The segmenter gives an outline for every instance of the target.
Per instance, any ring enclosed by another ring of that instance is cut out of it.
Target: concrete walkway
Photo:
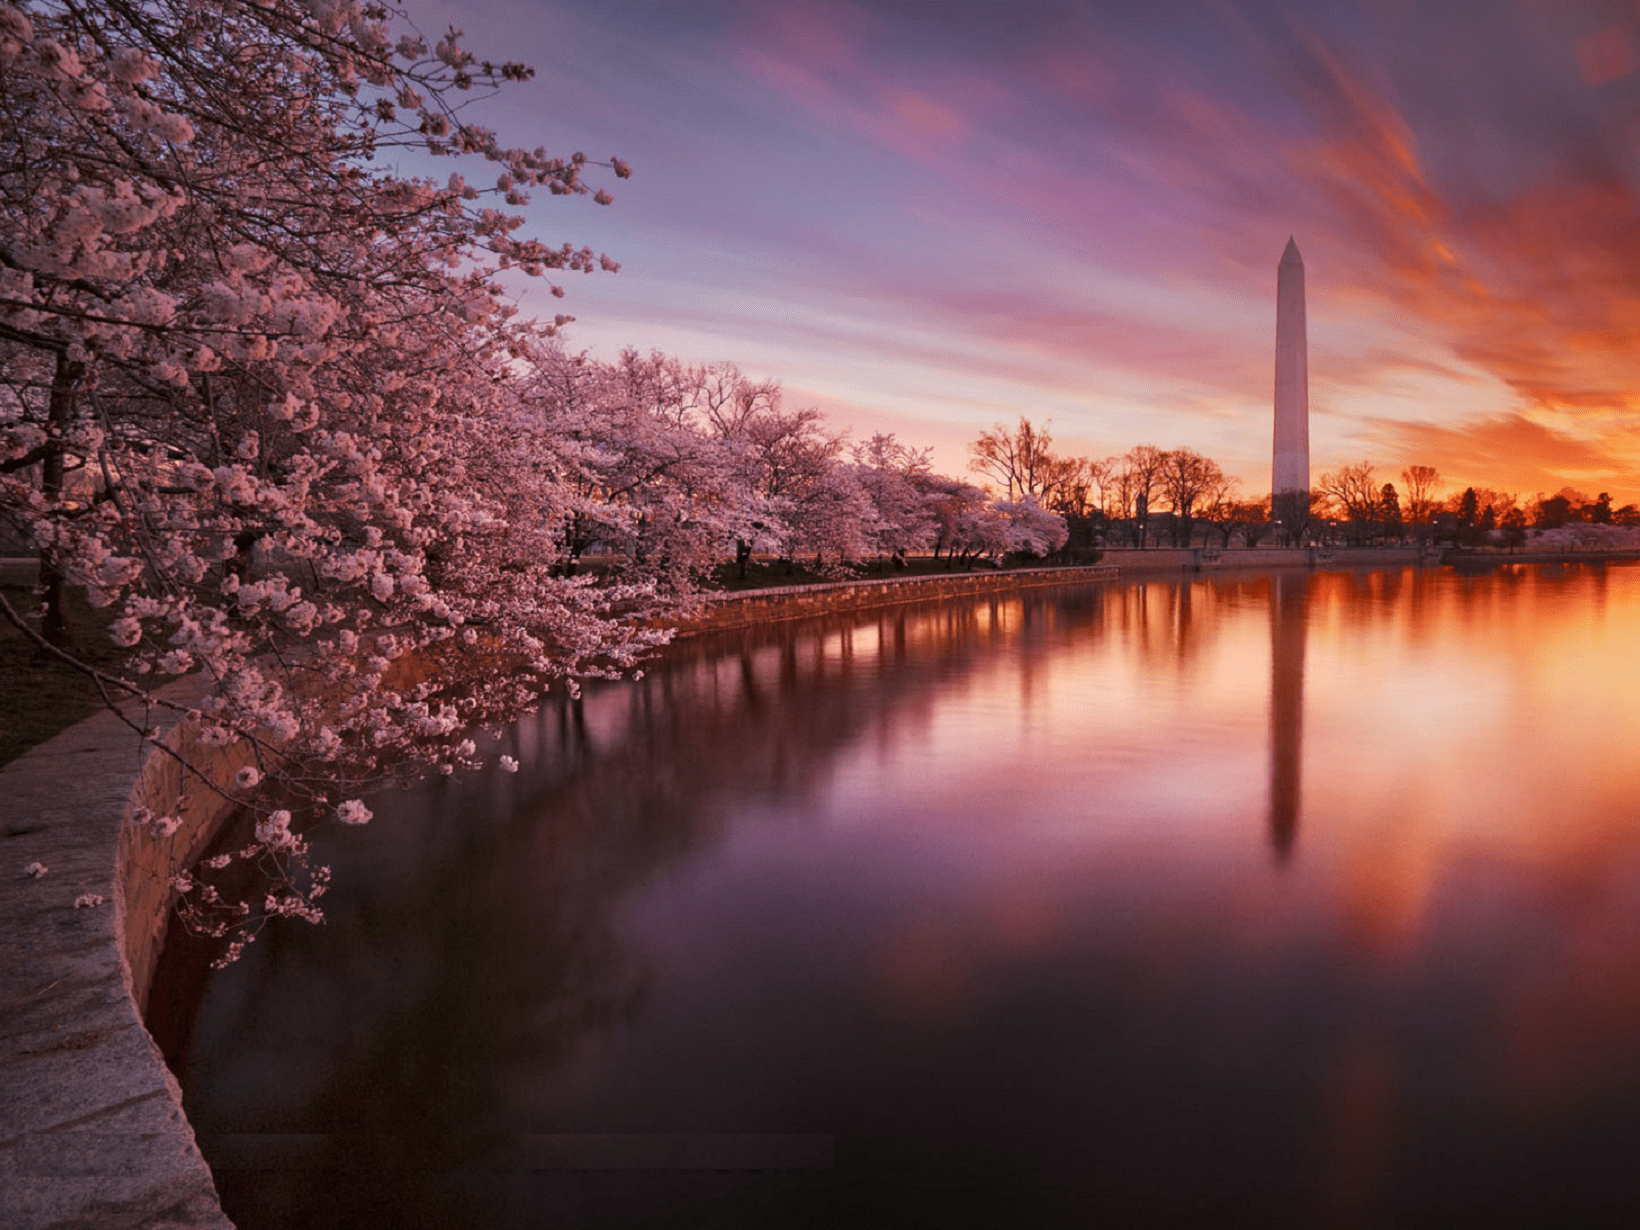
[[[131,994],[123,950],[122,894],[116,885],[116,857],[122,824],[141,768],[142,750],[134,733],[110,713],[88,719],[0,769],[0,1224],[8,1230],[93,1227],[123,1230],[230,1226],[181,1109],[180,1091],[147,1032]],[[104,898],[104,904],[75,907],[85,895]],[[25,872],[35,862],[49,869],[37,878]]]

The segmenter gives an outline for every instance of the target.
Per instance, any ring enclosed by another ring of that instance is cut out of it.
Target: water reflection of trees
[[[672,875],[753,820],[805,824],[851,757],[896,746],[944,720],[943,699],[965,688],[1074,723],[1078,699],[1055,687],[1058,653],[1072,645],[1083,681],[1137,664],[1145,679],[1182,680],[1214,654],[1235,673],[1200,672],[1202,687],[1177,687],[1154,712],[1173,716],[1198,699],[1229,712],[1243,768],[1260,769],[1265,627],[1269,628],[1268,815],[1261,813],[1257,781],[1239,819],[1280,858],[1291,858],[1304,823],[1304,708],[1310,702],[1312,752],[1349,753],[1348,695],[1321,693],[1373,671],[1378,646],[1420,647],[1420,636],[1473,643],[1497,621],[1515,622],[1512,602],[1552,604],[1569,583],[1566,571],[1511,569],[1473,581],[1447,572],[1326,573],[1109,586],[1026,601],[981,601],[774,629],[681,646],[642,683],[592,690],[582,705],[554,704],[504,737],[524,771],[440,784],[386,807],[371,828],[331,835],[340,888],[331,927],[316,935],[294,928],[216,983],[185,1072],[191,1106],[212,1150],[225,1130],[357,1133],[328,1141],[330,1163],[370,1168],[370,1174],[221,1174],[231,1209],[279,1209],[282,1225],[344,1224],[367,1203],[374,1225],[526,1224],[543,1218],[532,1173],[505,1173],[507,1140],[522,1132],[608,1130],[564,1118],[564,1106],[597,1107],[611,1085],[595,1067],[660,982],[626,930],[626,907],[644,884]],[[1111,991],[1129,965],[1074,962],[1058,1012],[1030,1009],[1030,1024],[1052,1034],[1074,1019],[1111,1029],[1073,1035],[1080,1056],[1097,1055],[1080,1079],[1049,1044],[1053,1071],[989,1118],[950,1116],[951,1130],[993,1166],[1009,1149],[970,1125],[1029,1121],[1050,1089],[1096,1089],[1099,1124],[1062,1175],[1143,1137],[1178,1139],[1172,1105],[1213,1094],[1190,1057],[1215,1065],[1232,1045],[1252,1056],[1273,1129],[1247,1132],[1241,1099],[1222,1122],[1275,1170],[1239,1169],[1259,1186],[1267,1173],[1316,1173],[1304,1141],[1331,1158],[1376,1146],[1375,1055],[1438,1027],[1398,1059],[1397,1096],[1452,1080],[1451,1056],[1466,1038],[1503,1036],[1502,1059],[1480,1051],[1470,1081],[1494,1080],[1522,1105],[1601,1084],[1634,1037],[1635,987],[1620,939],[1635,897],[1631,837],[1618,865],[1584,855],[1598,845],[1573,833],[1543,873],[1526,876],[1410,807],[1408,821],[1381,830],[1353,816],[1403,805],[1390,790],[1359,803],[1311,776],[1309,814],[1330,805],[1337,830],[1314,878],[1324,880],[1332,863],[1357,870],[1349,885],[1382,918],[1432,881],[1461,903],[1465,877],[1483,904],[1527,886],[1536,915],[1564,920],[1568,944],[1504,945],[1468,914],[1396,916],[1433,946],[1423,967],[1308,915],[1280,997],[1244,990],[1287,959],[1217,966],[1196,950],[1168,959],[1181,927],[1171,908],[1144,944],[1143,920],[1111,924],[1111,951],[1129,956],[1141,1006],[1123,1007]],[[1468,1120],[1435,1118],[1403,1131],[1406,1157],[1441,1157]],[[1463,1000],[1448,972],[1476,934],[1484,944],[1480,999]],[[965,1065],[927,1068],[942,1097],[971,1099],[974,1051],[955,1050]],[[422,1162],[475,1167],[469,1180],[389,1168]],[[1316,1137],[1307,1100],[1318,1087],[1327,1130],[1337,1103],[1340,1127]],[[1301,1074],[1266,1104],[1264,1075],[1278,1069]],[[1390,966],[1411,971],[1406,997],[1384,996]],[[584,1195],[570,1223],[593,1221],[603,1210]],[[636,1087],[673,1053],[663,1046],[648,1055]],[[599,1191],[581,1174],[561,1178],[564,1190]],[[1156,990],[1162,973],[1179,979],[1176,1001]],[[1186,1081],[1167,1091],[1174,1055]],[[1022,1185],[1041,1155],[1018,1162]],[[1109,637],[1091,665],[1083,648]],[[1075,754],[1103,754],[1090,739]]]
[[[943,689],[979,686],[992,671],[1017,670],[1025,682],[1064,637],[1097,634],[1109,598],[1095,590],[917,608],[718,636],[678,646],[640,682],[590,689],[583,703],[553,702],[506,733],[499,748],[521,761],[521,772],[442,782],[376,801],[377,821],[368,828],[320,834],[317,853],[337,870],[325,928],[278,928],[211,982],[191,1035],[174,1048],[191,1115],[231,1213],[259,1224],[317,1224],[350,1198],[373,1201],[374,1217],[403,1224],[454,1224],[445,1186],[421,1169],[483,1166],[520,1133],[578,1129],[548,1122],[518,1122],[509,1089],[522,1078],[567,1066],[643,1004],[649,973],[621,933],[621,905],[641,885],[721,839],[736,815],[764,800],[796,815],[825,788],[845,751],[864,741],[888,748],[929,724]],[[343,1168],[317,1185],[310,1170],[237,1168],[272,1161],[248,1134],[309,1133],[302,1162]]]
[[[551,1121],[553,1076],[594,1060],[600,1042],[643,1007],[652,975],[622,930],[623,907],[645,885],[723,841],[741,816],[812,816],[841,766],[864,745],[886,756],[930,727],[949,692],[1016,680],[1018,709],[1029,712],[1058,651],[1113,635],[1150,676],[1185,678],[1237,622],[1267,617],[1270,631],[1268,841],[1279,860],[1292,856],[1301,823],[1305,644],[1311,620],[1334,620],[1347,632],[1360,607],[1434,600],[1428,575],[1302,574],[1139,583],[1008,599],[985,599],[725,634],[678,645],[640,682],[592,688],[580,704],[558,699],[507,731],[496,748],[520,760],[522,772],[440,782],[379,802],[377,824],[324,835],[320,854],[337,866],[329,927],[281,929],[216,980],[179,1067],[208,1155],[224,1162],[235,1146],[222,1133],[318,1132],[325,1162],[363,1168],[357,1199],[385,1202],[403,1224],[437,1224],[447,1188],[414,1168],[490,1165],[520,1133],[589,1130]],[[285,1208],[284,1224],[306,1224],[348,1189],[301,1173],[222,1171],[229,1209]],[[374,1176],[397,1175],[389,1191]]]

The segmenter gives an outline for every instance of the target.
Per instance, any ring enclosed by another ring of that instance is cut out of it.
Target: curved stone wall
[[[44,1230],[48,1227],[230,1228],[181,1107],[181,1092],[142,1022],[142,1010],[168,911],[170,875],[191,863],[232,809],[231,802],[200,786],[191,787],[182,826],[167,837],[126,823],[138,804],[173,814],[183,787],[175,763],[111,713],[95,715],[0,769],[0,1102],[0,1207],[9,1230]],[[216,763],[223,782],[239,766]],[[187,742],[186,733],[173,730],[167,741]]]
[[[1085,583],[1115,578],[1116,568],[1101,566],[1041,568],[856,580],[709,595],[699,614],[680,629],[680,635],[720,631],[837,612],[968,596],[1010,593],[1026,589]]]

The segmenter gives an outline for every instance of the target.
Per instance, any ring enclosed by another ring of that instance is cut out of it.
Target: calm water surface
[[[877,613],[682,647],[647,677],[526,719],[502,743],[524,766],[379,798],[368,829],[327,831],[315,844],[337,870],[326,926],[278,928],[189,997],[189,953],[172,955],[163,986],[185,1008],[168,1044],[230,1215],[242,1226],[1182,1225],[1351,1226],[1578,1224],[1640,1210],[1640,714],[1632,700],[1640,645],[1640,568],[1526,567],[1468,576],[1441,569],[1137,583]]]

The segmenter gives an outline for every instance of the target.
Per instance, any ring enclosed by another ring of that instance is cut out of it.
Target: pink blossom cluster
[[[1054,551],[1066,541],[1065,520],[1028,499],[1000,502],[974,484],[934,474],[927,455],[881,433],[851,450],[818,410],[787,408],[777,383],[751,381],[732,364],[693,367],[659,354],[624,353],[617,363],[603,363],[555,345],[539,348],[522,368],[525,389],[518,431],[558,487],[560,503],[546,506],[568,571],[594,553],[628,577],[657,585],[662,595],[686,596],[732,552],[742,564],[756,553],[817,565],[823,571],[841,571],[848,562],[933,548],[972,558]]]
[[[178,879],[194,923],[243,944],[269,916],[316,917],[328,872],[308,866],[304,826],[316,817],[365,824],[364,790],[394,773],[452,772],[480,761],[471,732],[537,704],[543,690],[628,672],[668,634],[658,629],[726,553],[768,552],[833,568],[850,559],[932,545],[987,555],[1063,542],[1064,523],[1032,505],[997,505],[978,487],[931,475],[925,457],[880,436],[850,456],[816,410],[784,407],[778,386],[750,381],[731,366],[693,368],[656,354],[604,364],[565,352],[555,335],[571,318],[521,320],[498,277],[617,269],[606,255],[521,234],[530,192],[612,198],[584,180],[596,165],[625,180],[628,164],[507,146],[473,119],[472,96],[530,76],[528,68],[476,59],[453,29],[431,42],[383,6],[351,0],[0,0],[0,533],[39,555],[44,639],[71,659],[61,600],[74,587],[112,615],[109,636],[130,655],[123,673],[92,672],[112,699],[188,675],[208,685],[191,712],[203,747],[235,750],[247,764],[224,789],[256,811],[253,839]],[[261,865],[273,887],[255,904],[228,901],[201,876],[237,861]],[[398,149],[461,164],[445,178],[405,176],[388,169]],[[142,821],[156,838],[181,826],[181,804]]]
[[[1629,550],[1640,548],[1640,528],[1594,523],[1573,522],[1553,528],[1534,531],[1531,540],[1532,547],[1558,551],[1571,550]]]
[[[546,346],[558,326],[515,319],[496,276],[510,267],[535,275],[616,267],[589,249],[546,244],[519,234],[529,193],[592,194],[590,158],[508,146],[471,119],[470,96],[530,75],[522,66],[478,60],[451,29],[433,46],[383,6],[349,0],[223,4],[193,0],[0,0],[0,535],[39,554],[45,637],[72,657],[61,615],[63,592],[74,587],[114,614],[109,635],[130,654],[127,671],[98,678],[113,697],[190,674],[210,685],[196,712],[206,746],[243,746],[255,764],[232,784],[261,814],[255,847],[270,858],[301,856],[300,815],[369,819],[358,793],[386,774],[475,763],[476,753],[452,734],[507,717],[565,679],[623,672],[665,635],[642,627],[654,587],[636,574],[611,587],[568,576],[547,514],[572,498],[515,431],[526,406],[516,367]],[[393,149],[493,166],[493,189],[459,172],[438,180],[392,173]],[[304,914],[312,892],[270,896],[255,913]],[[162,837],[178,817],[149,821]]]

